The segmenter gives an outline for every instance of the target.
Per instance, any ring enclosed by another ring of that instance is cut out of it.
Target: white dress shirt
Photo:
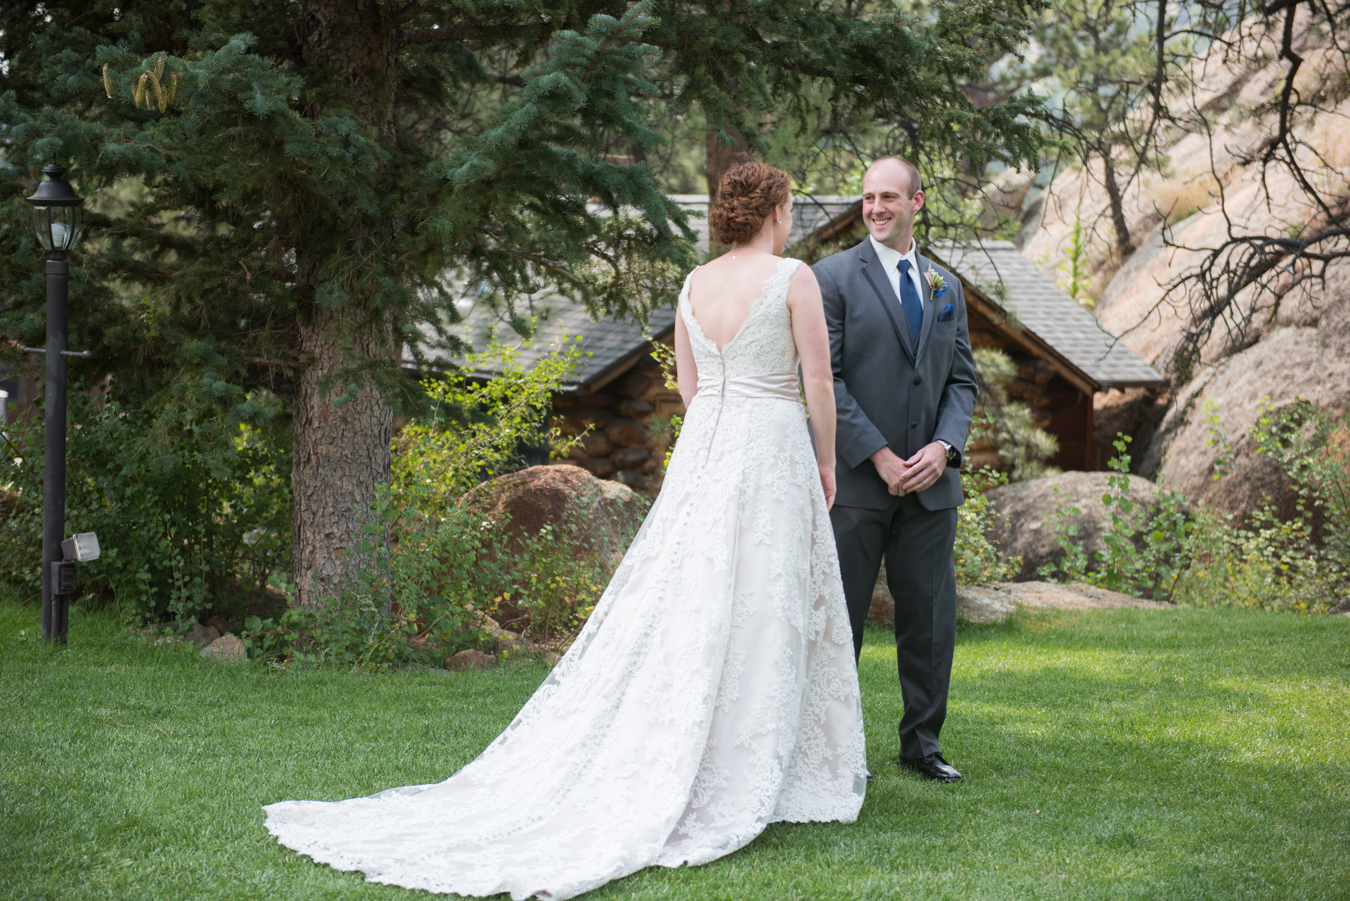
[[[869,235],[872,247],[888,277],[895,296],[898,302],[900,297],[900,271],[898,263],[902,260],[908,260],[910,264],[909,275],[922,305],[925,295],[921,281],[917,258],[917,244],[912,237],[908,252],[904,254],[882,244]]]

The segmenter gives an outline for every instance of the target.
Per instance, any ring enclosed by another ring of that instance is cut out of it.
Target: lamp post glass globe
[[[48,180],[41,182],[35,194],[27,198],[32,207],[33,225],[39,241],[48,254],[64,254],[70,251],[79,237],[81,221],[81,208],[84,201],[64,179],[65,169],[58,164],[52,163],[43,170]]]

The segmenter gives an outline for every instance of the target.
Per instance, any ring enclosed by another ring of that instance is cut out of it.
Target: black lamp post
[[[67,643],[69,595],[74,591],[74,563],[62,566],[65,507],[66,431],[66,355],[68,286],[69,266],[66,256],[79,237],[83,200],[64,179],[65,169],[54,162],[43,170],[48,177],[27,200],[32,206],[33,224],[39,240],[47,254],[47,310],[43,538],[42,605],[42,632],[44,640]]]

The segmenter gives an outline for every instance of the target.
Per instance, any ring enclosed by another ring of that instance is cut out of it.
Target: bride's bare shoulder
[[[810,266],[800,261],[793,260],[798,264],[793,273],[789,284],[787,300],[789,307],[794,307],[802,302],[819,304],[821,300],[821,294],[818,281]]]

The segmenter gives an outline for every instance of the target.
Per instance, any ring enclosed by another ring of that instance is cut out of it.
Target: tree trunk
[[[392,318],[370,309],[354,292],[338,310],[311,301],[299,329],[299,353],[310,362],[299,380],[293,411],[293,574],[298,605],[317,609],[351,574],[353,554],[375,498],[375,486],[390,479],[393,411],[368,373],[371,367],[397,363]],[[316,72],[333,72],[347,90],[353,114],[391,146],[394,138],[394,65],[396,54],[392,5],[373,0],[310,0],[304,6],[298,35],[305,64]],[[303,274],[299,281],[313,289],[320,266],[304,246],[295,248]],[[305,108],[305,115],[317,119],[326,115],[321,99]],[[347,240],[339,234],[338,247]]]
[[[705,170],[708,188],[710,207],[716,200],[717,188],[724,174],[734,166],[752,160],[743,135],[733,126],[726,124],[726,131],[734,140],[733,146],[726,147],[717,136],[715,132],[709,131],[706,136],[707,157]]]
[[[351,570],[352,553],[375,498],[375,485],[390,478],[393,414],[378,388],[368,381],[358,381],[354,395],[348,392],[350,364],[343,344],[358,358],[387,358],[393,349],[392,330],[388,322],[359,322],[357,313],[319,309],[313,322],[300,328],[301,352],[314,358],[300,379],[294,407],[293,490],[293,570],[297,605],[315,608],[322,606],[326,595],[341,586]]]
[[[1108,147],[1102,154],[1104,166],[1104,182],[1109,198],[1113,226],[1116,236],[1117,249],[1122,265],[1135,250],[1130,238],[1128,225],[1123,210],[1123,200]]]

